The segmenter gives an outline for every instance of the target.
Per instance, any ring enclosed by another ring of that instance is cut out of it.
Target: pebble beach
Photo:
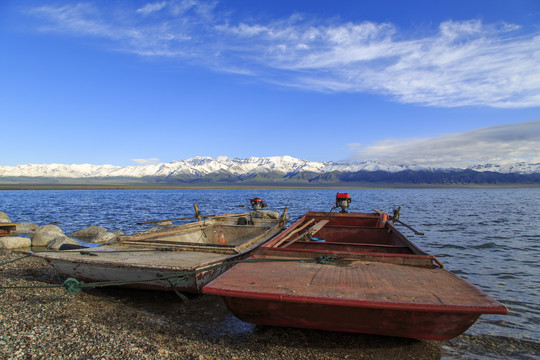
[[[60,286],[65,279],[59,275],[42,260],[31,256],[15,262],[5,263],[25,255],[22,251],[0,250],[0,286],[0,321],[2,328],[0,335],[0,358],[9,359],[249,359],[440,359],[442,355],[441,343],[388,337],[286,328],[258,327],[240,321],[230,314],[220,298],[206,295],[189,295],[189,301],[183,301],[172,292],[143,291],[124,288],[97,288],[84,290],[75,295],[64,295],[64,289]],[[27,288],[5,288],[14,286]]]

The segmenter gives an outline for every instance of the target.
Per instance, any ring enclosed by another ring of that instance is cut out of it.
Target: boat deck
[[[301,261],[241,263],[229,270],[226,275],[215,280],[205,287],[204,291],[209,294],[242,298],[287,301],[298,303],[308,302],[313,304],[347,306],[360,306],[368,308],[433,311],[484,313],[507,313],[506,308],[474,286],[443,269],[400,265],[382,262],[373,262],[358,260],[338,261],[335,265],[300,262]],[[268,259],[277,257],[266,255],[257,255],[250,259]]]
[[[102,247],[80,250],[68,250],[60,252],[51,252],[37,253],[36,256],[45,258],[50,261],[63,261],[75,263],[96,264],[103,264],[111,266],[161,269],[176,270],[191,270],[203,266],[219,262],[231,257],[235,256],[236,253],[215,253],[204,251],[184,251],[142,250],[131,247],[116,247],[100,246]]]

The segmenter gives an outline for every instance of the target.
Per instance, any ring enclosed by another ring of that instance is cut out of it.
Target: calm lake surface
[[[403,227],[397,226],[421,248],[436,256],[444,263],[446,268],[476,285],[508,307],[510,315],[484,315],[464,335],[443,344],[444,358],[502,359],[509,357],[523,359],[538,359],[540,348],[540,189],[376,189],[372,190],[340,189],[352,195],[351,211],[370,212],[373,207],[390,213],[400,205],[402,206],[400,219],[426,235],[420,237]],[[103,226],[113,231],[120,230],[128,234],[149,228],[135,224],[138,222],[188,216],[193,216],[193,204],[197,203],[202,214],[218,214],[226,212],[244,212],[250,198],[262,197],[271,209],[280,211],[287,205],[291,223],[308,210],[329,211],[334,203],[336,190],[325,189],[307,190],[303,189],[251,190],[140,190],[0,191],[0,210],[8,214],[13,222],[31,222],[40,225],[55,223],[67,233],[92,225]]]

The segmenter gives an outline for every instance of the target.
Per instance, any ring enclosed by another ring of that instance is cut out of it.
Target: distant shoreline
[[[435,184],[355,184],[309,186],[303,185],[276,185],[272,186],[264,185],[232,185],[222,186],[210,185],[206,186],[202,185],[116,185],[112,184],[106,185],[65,184],[67,185],[53,184],[0,184],[0,191],[5,190],[239,190],[262,189],[275,190],[284,189],[505,189],[540,188],[540,184],[507,184],[503,185],[481,184],[453,184],[449,185]]]

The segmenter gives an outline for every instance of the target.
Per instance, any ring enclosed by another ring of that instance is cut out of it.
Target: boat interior
[[[203,221],[190,224],[163,228],[155,228],[148,231],[139,233],[132,235],[119,237],[118,244],[124,245],[146,247],[150,246],[155,247],[170,247],[184,250],[209,251],[215,250],[234,253],[269,235],[274,229],[277,233],[279,219],[256,219],[254,222],[250,217],[234,216]]]
[[[342,251],[350,253],[374,253],[395,254],[428,255],[418,248],[388,222],[387,214],[367,213],[334,213],[308,212],[305,216],[287,230],[277,237],[265,247],[293,250],[336,251]]]

